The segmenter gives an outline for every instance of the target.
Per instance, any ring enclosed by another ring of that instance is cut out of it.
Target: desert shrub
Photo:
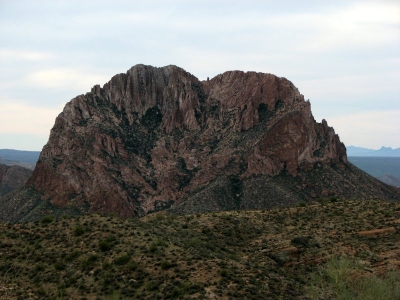
[[[74,260],[75,259],[80,256],[81,253],[79,251],[75,250],[76,251],[73,251],[69,253],[65,256],[65,261],[69,262]]]
[[[111,234],[110,234],[106,237],[106,241],[111,243],[112,242],[116,242],[116,238],[115,235]]]
[[[298,237],[294,237],[291,241],[291,244],[296,247],[299,248],[307,248],[309,245],[309,237],[301,236],[296,236]]]
[[[195,237],[191,239],[190,238],[189,245],[190,247],[195,248],[199,245],[200,240],[196,237]]]
[[[110,242],[106,240],[102,240],[100,241],[99,241],[98,245],[100,250],[104,252],[108,251],[112,249],[112,245],[111,242]]]
[[[34,270],[37,272],[41,272],[45,270],[45,266],[44,264],[40,262],[39,264],[38,262],[37,266],[36,264]]]
[[[65,268],[65,266],[63,262],[62,261],[58,261],[54,264],[54,268],[58,271],[64,270]]]
[[[307,291],[311,299],[322,299],[331,298],[338,299],[371,300],[380,299],[385,300],[396,299],[400,299],[400,271],[393,271],[382,276],[378,276],[371,274],[366,274],[362,272],[362,268],[354,261],[343,257],[334,257],[328,261],[324,266],[312,274],[310,284]]]
[[[42,287],[44,286],[40,286],[36,291],[38,295],[42,297],[46,296],[46,290]]]
[[[171,268],[177,264],[173,264],[168,261],[165,260],[161,262],[161,269],[166,270]]]
[[[330,202],[334,203],[337,202],[338,202],[338,198],[334,196],[333,196],[329,198]]]
[[[228,277],[229,275],[229,271],[226,269],[221,269],[220,272],[219,272],[222,277]]]
[[[120,256],[115,259],[114,262],[115,264],[119,265],[123,265],[127,264],[130,260],[130,256],[125,254],[125,255]]]
[[[393,271],[388,274],[384,275],[383,277],[371,276],[364,278],[353,287],[357,292],[357,299],[400,299],[400,271]]]
[[[91,254],[87,259],[81,262],[81,270],[83,271],[87,269],[91,269],[95,263],[98,259],[98,256],[95,254]]]
[[[161,214],[157,214],[156,216],[156,220],[159,221],[161,221],[165,219],[165,215]]]
[[[41,220],[41,223],[44,224],[52,223],[55,219],[54,217],[50,215],[48,215],[44,216]]]
[[[307,205],[308,204],[304,201],[300,201],[299,203],[299,207],[306,207]]]
[[[85,232],[84,228],[80,225],[77,225],[74,229],[73,233],[75,237],[76,236],[80,236]]]
[[[158,285],[156,281],[150,280],[152,281],[148,281],[145,286],[146,290],[151,291],[155,291],[157,290],[159,285]]]
[[[135,261],[131,261],[127,264],[126,269],[131,271],[135,271],[139,268],[139,264]]]
[[[153,253],[157,252],[158,248],[157,245],[153,243],[153,244],[150,245],[148,249],[148,252]]]
[[[90,262],[94,262],[98,260],[98,256],[96,254],[92,254],[88,257],[87,261]]]

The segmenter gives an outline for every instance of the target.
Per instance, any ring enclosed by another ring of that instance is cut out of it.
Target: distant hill
[[[347,147],[346,148],[347,152],[347,156],[365,156],[374,157],[372,156],[379,157],[400,157],[400,148],[396,148],[394,149],[390,147],[384,147],[384,146],[377,150],[353,146],[349,146]]]
[[[40,151],[29,151],[9,149],[0,149],[0,164],[4,164],[9,166],[16,165],[33,170],[38,160],[40,155]]]
[[[378,179],[390,185],[395,186],[400,188],[400,178],[396,177],[392,175],[386,175],[384,176],[378,178]]]
[[[390,147],[382,147],[377,150],[353,146],[348,146],[346,148],[349,161],[359,168],[378,179],[388,184],[393,186],[400,187],[400,148],[394,149]]]
[[[36,163],[39,157],[40,153],[40,151],[27,151],[23,150],[5,149],[0,149],[0,157],[1,157],[6,160],[18,161],[23,162],[32,163]]]
[[[365,172],[382,181],[393,186],[400,187],[400,157],[377,157],[349,156],[348,158],[350,162]]]
[[[27,181],[31,175],[32,171],[26,168],[16,165],[11,166],[0,164],[0,195],[4,195],[15,190],[24,186]]]

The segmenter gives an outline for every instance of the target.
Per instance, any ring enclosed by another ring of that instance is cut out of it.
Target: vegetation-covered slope
[[[400,204],[380,201],[338,201],[334,198],[296,207],[258,211],[223,212],[181,216],[168,215],[164,212],[155,213],[141,219],[122,219],[112,216],[87,215],[79,217],[55,219],[47,215],[39,222],[0,225],[0,299],[239,299],[335,299],[343,291],[355,298],[363,292],[362,284],[371,279],[380,284],[368,284],[371,288],[384,286],[390,298],[400,294],[399,280],[400,256]],[[335,274],[342,274],[338,281]]]

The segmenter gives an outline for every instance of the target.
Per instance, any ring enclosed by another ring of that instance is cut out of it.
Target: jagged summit
[[[398,197],[397,191],[381,184],[348,163],[345,147],[327,122],[317,123],[312,116],[310,104],[289,80],[274,75],[254,72],[229,71],[205,81],[199,81],[195,76],[176,66],[158,68],[137,64],[125,73],[116,75],[102,87],[96,84],[89,93],[72,99],[57,118],[28,185],[41,194],[41,198],[59,207],[75,206],[93,212],[107,213],[113,212],[120,216],[141,216],[153,211],[163,209],[179,212],[193,212],[232,209],[252,209],[293,204],[301,200],[329,196],[390,199]]]

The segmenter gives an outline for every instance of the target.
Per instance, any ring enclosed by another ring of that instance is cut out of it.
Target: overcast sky
[[[0,147],[24,150],[41,150],[47,141],[56,117],[67,102],[76,96],[88,92],[94,84],[104,85],[116,73],[125,73],[131,66],[141,63],[159,67],[172,64],[179,66],[202,80],[230,70],[255,71],[274,74],[291,80],[311,103],[313,115],[318,122],[325,118],[347,146],[352,145],[376,149],[382,146],[400,147],[400,1],[319,1],[251,1],[185,0],[153,1],[89,1],[85,0],[51,1],[0,0]]]

